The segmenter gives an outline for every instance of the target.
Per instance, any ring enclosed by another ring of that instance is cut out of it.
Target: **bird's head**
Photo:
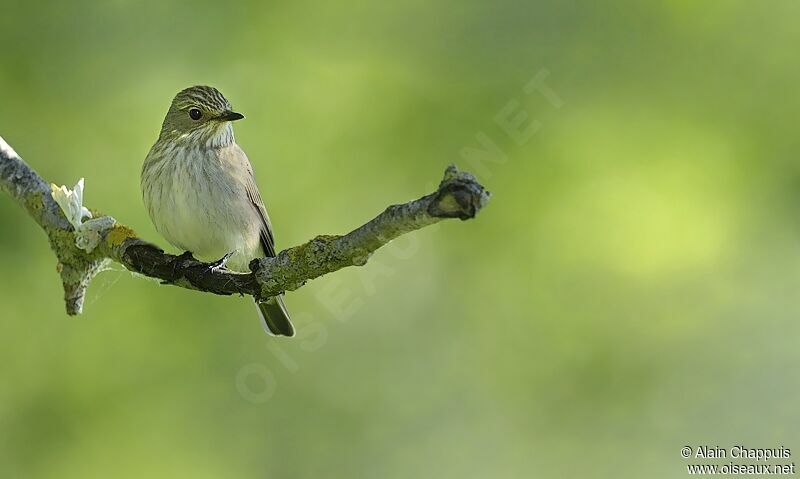
[[[161,137],[170,140],[204,144],[208,146],[222,146],[234,142],[231,122],[245,118],[242,114],[233,111],[230,102],[215,88],[208,86],[193,86],[179,92],[173,99],[162,126]]]

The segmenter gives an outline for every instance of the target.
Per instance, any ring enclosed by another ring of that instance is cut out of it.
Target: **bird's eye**
[[[189,115],[192,120],[199,120],[202,116],[202,112],[197,108],[191,108],[189,111]]]

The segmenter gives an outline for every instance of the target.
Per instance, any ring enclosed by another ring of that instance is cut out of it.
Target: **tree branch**
[[[437,191],[418,199],[404,204],[390,206],[374,219],[343,236],[319,236],[304,244],[281,251],[275,258],[258,258],[250,263],[251,273],[240,273],[214,268],[185,254],[178,256],[168,254],[156,246],[138,238],[132,230],[107,216],[94,220],[97,243],[88,248],[80,248],[83,233],[76,230],[53,198],[50,186],[11,149],[0,136],[0,188],[17,201],[46,233],[58,261],[58,268],[64,288],[67,314],[81,314],[86,289],[91,280],[108,260],[117,261],[131,271],[182,287],[221,295],[242,294],[260,300],[302,287],[307,281],[348,266],[363,266],[373,252],[399,236],[449,218],[472,219],[486,203],[490,195],[471,174],[459,171],[452,165],[448,167]]]

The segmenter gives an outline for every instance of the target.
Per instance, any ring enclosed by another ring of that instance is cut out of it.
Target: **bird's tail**
[[[269,299],[263,302],[257,302],[257,306],[262,320],[265,331],[272,336],[284,336],[291,337],[295,335],[294,329],[282,298],[282,296],[277,296]]]

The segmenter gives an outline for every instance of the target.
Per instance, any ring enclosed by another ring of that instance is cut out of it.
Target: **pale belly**
[[[220,162],[188,159],[183,155],[168,162],[160,168],[154,168],[143,174],[143,193],[145,204],[156,228],[170,244],[183,251],[190,251],[198,259],[205,261],[214,261],[229,253],[233,253],[227,264],[230,269],[238,271],[249,271],[248,264],[252,259],[263,255],[259,237],[261,222],[257,212],[248,199],[244,184],[240,179],[243,172],[220,167]]]

